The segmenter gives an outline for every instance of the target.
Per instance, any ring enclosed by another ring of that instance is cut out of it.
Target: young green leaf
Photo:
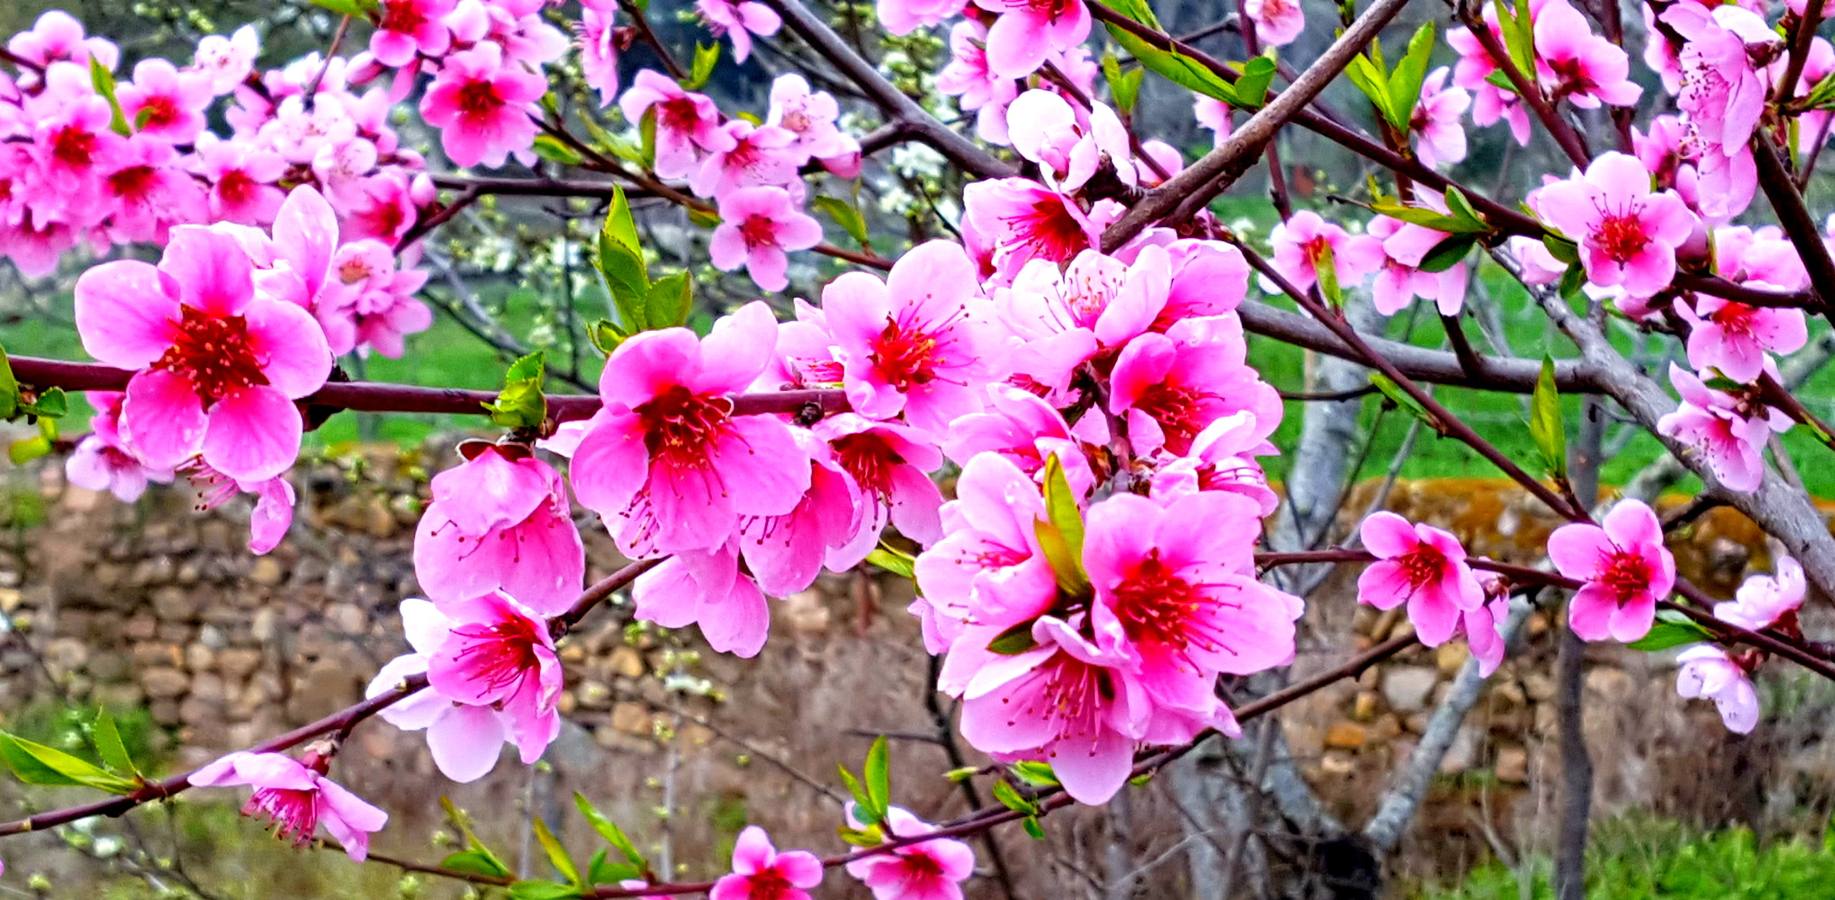
[[[622,326],[631,334],[648,329],[645,308],[651,285],[636,228],[627,199],[621,187],[614,185],[612,198],[599,236],[595,262],[610,292]]]
[[[440,866],[444,869],[467,874],[498,878],[512,877],[512,873],[490,853],[474,849],[469,849],[452,853],[443,859]]]
[[[882,543],[868,554],[865,561],[887,571],[905,578],[915,580],[915,557]]]
[[[1316,282],[1320,292],[1331,308],[1340,310],[1343,306],[1343,295],[1337,276],[1334,251],[1328,246],[1322,246],[1317,251],[1314,263]]]
[[[1158,48],[1117,25],[1104,23],[1111,38],[1146,68],[1182,87],[1223,101],[1233,106],[1240,106],[1237,93],[1231,83],[1187,55]],[[1100,0],[1116,12],[1154,30],[1164,30],[1146,0]]]
[[[1655,652],[1689,644],[1711,641],[1713,634],[1700,625],[1676,613],[1665,611],[1652,626],[1651,630],[1642,638],[1627,645],[1632,649],[1644,652]]]
[[[91,729],[91,740],[97,751],[99,757],[108,768],[118,773],[127,773],[137,778],[140,774],[127,749],[112,716],[106,709],[99,711]]]
[[[0,419],[11,419],[17,414],[19,399],[19,385],[10,365],[4,349],[0,349]]]
[[[1032,634],[1032,622],[1022,622],[1008,629],[997,636],[988,644],[987,649],[991,652],[1002,655],[1018,655],[1036,647],[1037,643]]]
[[[1021,780],[1034,787],[1055,787],[1060,783],[1050,764],[1040,761],[1023,760],[1012,764],[1009,768],[1012,773]]]
[[[84,786],[114,794],[128,794],[137,788],[136,781],[109,772],[87,761],[57,749],[0,731],[0,758],[21,782],[40,786]]]
[[[874,742],[867,753],[863,770],[864,784],[874,811],[879,820],[883,821],[890,809],[889,764],[889,747],[887,738],[882,734]]]
[[[64,417],[68,412],[68,398],[63,389],[54,386],[45,389],[39,393],[32,403],[21,405],[18,410],[43,419],[56,419]]]
[[[314,5],[336,14],[361,18],[366,17],[379,9],[376,0],[308,0]]]
[[[1371,203],[1371,210],[1381,215],[1451,234],[1474,233],[1488,230],[1488,226],[1478,223],[1475,228],[1472,222],[1441,213],[1425,207],[1405,205],[1390,198]]]
[[[883,818],[875,809],[871,795],[856,776],[845,765],[837,764],[837,770],[839,775],[854,801],[854,818],[868,825],[877,825]]]
[[[1555,380],[1555,365],[1552,358],[1545,354],[1532,396],[1529,429],[1533,440],[1541,454],[1548,473],[1556,478],[1565,478],[1567,474],[1567,457],[1565,449],[1565,435],[1559,396]]]
[[[722,47],[718,42],[711,44],[701,44],[697,42],[689,76],[682,86],[688,90],[699,90],[708,83],[720,57]]]
[[[1488,226],[1477,212],[1468,199],[1457,187],[1449,185],[1443,193],[1450,215],[1464,225],[1459,231],[1464,232],[1488,231]]]
[[[876,824],[863,829],[852,828],[844,825],[837,827],[837,834],[842,841],[850,846],[865,848],[877,847],[886,842],[884,834]]]
[[[92,86],[96,93],[106,101],[111,111],[110,127],[117,135],[128,136],[131,131],[117,96],[115,79],[112,73],[93,55],[90,60],[90,74]]]
[[[858,244],[864,248],[869,246],[869,239],[867,223],[857,207],[845,200],[824,195],[811,198],[811,205],[834,222]]]
[[[1259,109],[1265,101],[1267,92],[1278,69],[1278,65],[1271,47],[1269,51],[1248,60],[1243,64],[1241,74],[1234,86],[1241,109]]]
[[[1032,839],[1042,841],[1047,837],[1038,816],[1033,816],[1029,816],[1022,820],[1022,828]]]
[[[595,831],[615,849],[619,851],[629,862],[640,869],[646,866],[645,857],[622,829],[598,811],[585,795],[576,791],[574,795],[575,805]]]
[[[1431,20],[1421,25],[1410,40],[1405,54],[1390,74],[1387,87],[1394,116],[1390,122],[1398,131],[1407,132],[1418,103],[1435,43],[1435,24]]]
[[[1372,383],[1386,399],[1438,433],[1444,432],[1442,427],[1436,418],[1412,395],[1402,390],[1397,383],[1384,374],[1372,372],[1369,377]]]
[[[683,326],[687,322],[693,303],[694,286],[691,274],[685,270],[659,277],[651,286],[646,300],[644,316],[649,330]]]
[[[532,819],[532,827],[534,834],[554,869],[571,883],[578,885],[582,883],[579,871],[565,848],[553,834],[543,820],[539,816]]]
[[[588,865],[586,875],[587,881],[593,885],[616,885],[624,881],[638,879],[642,874],[642,870],[637,866],[624,862],[611,862],[605,848],[595,852]]]
[[[534,140],[533,150],[539,158],[564,165],[577,166],[583,161],[578,152],[551,134],[540,134]]]
[[[656,149],[656,111],[653,106],[643,114],[639,122],[640,148],[640,164],[647,169],[653,169],[654,165]]]
[[[1551,233],[1544,233],[1542,243],[1552,256],[1559,261],[1565,264],[1571,265],[1579,262],[1578,246],[1574,241]]]
[[[542,880],[525,880],[515,882],[508,887],[508,894],[511,900],[560,900],[582,896],[581,889],[572,885]]]
[[[546,400],[543,390],[545,367],[545,351],[537,351],[515,361],[506,372],[504,384],[495,401],[485,404],[492,422],[504,428],[532,428],[540,426],[547,416]]]
[[[1463,262],[1477,242],[1476,236],[1469,234],[1451,235],[1437,243],[1423,258],[1418,268],[1422,271],[1432,273],[1443,272]]]
[[[1388,84],[1388,73],[1367,55],[1361,55],[1351,59],[1345,70],[1345,75],[1371,102],[1381,116],[1386,120],[1392,121],[1394,117],[1391,111],[1392,106]]]
[[[49,455],[54,448],[50,440],[41,434],[15,440],[10,443],[8,449],[8,458],[15,465],[20,465]]]
[[[1028,814],[1036,814],[1039,809],[1037,803],[1023,796],[1008,782],[1002,780],[993,782],[992,791],[994,798],[1007,808],[1016,812]]]

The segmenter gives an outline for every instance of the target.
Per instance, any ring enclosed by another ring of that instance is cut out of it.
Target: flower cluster
[[[1759,650],[1740,652],[1715,644],[1703,643],[1684,648],[1678,656],[1677,690],[1681,697],[1707,699],[1714,702],[1728,730],[1741,734],[1750,733],[1759,719],[1759,698],[1751,679],[1766,658]],[[1806,584],[1802,566],[1789,557],[1778,558],[1773,576],[1754,575],[1740,586],[1734,600],[1715,604],[1714,618],[1741,629],[1752,630],[1773,628],[1791,637],[1800,637],[1796,611],[1805,598]]]

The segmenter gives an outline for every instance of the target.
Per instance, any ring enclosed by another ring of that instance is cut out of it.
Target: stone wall
[[[196,514],[184,488],[156,489],[134,506],[64,485],[56,466],[13,472],[6,481],[0,556],[0,605],[18,632],[0,647],[0,717],[52,702],[148,711],[172,767],[193,765],[328,713],[357,699],[371,673],[403,648],[395,606],[414,591],[410,544],[425,485],[424,458],[386,451],[308,467],[301,479],[300,522],[271,556],[248,555],[237,509]],[[739,821],[763,822],[792,845],[832,846],[839,805],[808,782],[830,783],[836,761],[857,766],[873,733],[895,732],[899,799],[926,817],[947,818],[965,811],[963,795],[937,775],[953,766],[941,747],[919,738],[936,732],[923,655],[902,583],[846,577],[774,605],[773,639],[756,661],[703,653],[683,637],[627,629],[623,612],[600,612],[566,642],[568,730],[534,779],[508,764],[479,785],[451,786],[434,772],[419,739],[376,721],[356,730],[338,775],[397,814],[380,846],[425,860],[438,815],[431,793],[446,793],[478,814],[483,832],[515,846],[524,809],[565,821],[581,847],[591,838],[565,810],[570,791],[583,790],[645,841],[698,872],[710,871]],[[1745,740],[1727,737],[1709,706],[1678,701],[1668,657],[1597,646],[1587,678],[1588,719],[1603,812],[1645,808],[1707,823],[1738,820],[1779,828],[1827,817],[1835,774],[1835,745],[1821,741],[1835,705],[1825,685],[1787,678],[1792,715]],[[1407,876],[1453,872],[1489,854],[1539,846],[1553,808],[1544,775],[1554,764],[1552,622],[1538,615],[1523,646],[1494,678],[1449,755],[1403,867]],[[1306,776],[1333,812],[1353,823],[1367,815],[1389,772],[1411,749],[1466,652],[1455,646],[1412,652],[1299,704],[1282,721]],[[1528,562],[1551,526],[1514,492],[1480,483],[1400,484],[1391,504],[1405,515],[1447,524],[1477,553]],[[1403,617],[1354,605],[1355,567],[1344,567],[1313,600],[1296,669],[1300,678],[1407,627]],[[1055,815],[1048,854],[1017,833],[1000,838],[1031,896],[1057,895],[1107,833],[1099,815]],[[1687,571],[1712,590],[1726,591],[1749,565],[1769,566],[1748,525],[1719,511],[1700,520],[1677,549]],[[1151,792],[1134,803],[1128,839],[1144,859],[1177,840],[1178,821]],[[597,527],[586,527],[593,578],[622,563]],[[1147,897],[1179,892],[1184,867],[1167,865],[1139,885]],[[0,782],[0,811],[10,816],[25,799]],[[666,822],[655,814],[660,804],[680,807]]]

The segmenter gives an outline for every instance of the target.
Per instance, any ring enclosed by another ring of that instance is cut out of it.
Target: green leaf
[[[1046,834],[1038,817],[1036,816],[1029,816],[1022,820],[1022,828],[1032,839],[1041,841],[1046,838]]]
[[[1329,246],[1321,246],[1316,253],[1314,264],[1317,285],[1321,294],[1333,309],[1341,309],[1343,305],[1342,291],[1337,276],[1334,253]]]
[[[1666,610],[1659,614],[1650,631],[1643,637],[1627,645],[1632,649],[1644,652],[1655,652],[1689,644],[1713,640],[1713,635],[1707,629],[1679,613]]]
[[[1390,198],[1371,203],[1371,210],[1381,215],[1451,234],[1476,233],[1488,230],[1488,226],[1478,223],[1475,228],[1473,223],[1425,207],[1405,205]]]
[[[451,801],[449,797],[440,796],[440,805],[447,818],[465,839],[468,851],[483,857],[487,865],[504,878],[513,874],[494,852],[476,836],[470,826],[469,817]]]
[[[828,196],[816,196],[810,201],[813,206],[834,222],[859,245],[864,248],[869,246],[868,227],[864,217],[855,205],[845,200]]]
[[[1804,98],[1798,101],[1799,108],[1807,110],[1835,108],[1835,73],[1831,73],[1822,77]]]
[[[1023,796],[1008,782],[1001,780],[993,783],[992,790],[993,797],[1007,808],[1016,812],[1031,814],[1036,814],[1039,808],[1035,802]]]
[[[622,187],[614,185],[612,198],[599,236],[595,263],[613,299],[613,305],[626,332],[633,334],[649,328],[646,312],[651,283],[631,211]]]
[[[718,42],[711,44],[701,44],[697,42],[689,76],[682,86],[688,90],[698,90],[708,83],[720,57],[722,47]]]
[[[568,166],[578,166],[583,160],[577,151],[552,135],[543,133],[535,138],[533,148],[537,156],[542,159]]]
[[[1569,265],[1558,285],[1559,294],[1567,303],[1572,304],[1579,300],[1584,299],[1583,289],[1587,281],[1583,267],[1577,262]]]
[[[540,817],[536,817],[532,819],[533,832],[555,870],[570,882],[576,885],[582,883],[578,869],[565,849]]]
[[[12,419],[17,413],[19,398],[19,385],[10,365],[10,361],[3,348],[0,348],[0,419]]]
[[[1555,478],[1565,478],[1567,474],[1567,457],[1565,447],[1565,436],[1561,406],[1555,379],[1555,363],[1550,356],[1544,355],[1532,397],[1529,429],[1533,440],[1541,454],[1548,472]]]
[[[105,766],[118,773],[128,773],[138,777],[139,772],[126,748],[113,717],[105,709],[98,712],[91,730],[91,740]]]
[[[545,351],[537,351],[515,361],[506,372],[503,386],[494,402],[485,404],[492,422],[504,428],[532,428],[540,426],[547,416],[547,407],[543,387],[545,368]]]
[[[946,779],[953,783],[960,783],[969,780],[981,770],[977,767],[973,766],[966,766],[953,769],[945,773]]]
[[[643,868],[647,866],[644,856],[622,829],[598,811],[585,795],[576,791],[574,795],[575,805],[595,831],[615,849],[619,851],[631,864]]]
[[[1372,372],[1369,377],[1372,384],[1392,403],[1437,432],[1441,432],[1442,428],[1435,417],[1412,395],[1402,390],[1398,384],[1385,374]]]
[[[8,459],[15,465],[22,465],[33,460],[49,455],[54,448],[50,440],[41,434],[14,440],[8,447]]]
[[[1193,59],[1180,53],[1155,47],[1121,27],[1105,23],[1111,37],[1147,69],[1185,88],[1223,101],[1233,106],[1239,105],[1237,93],[1230,82]],[[1117,13],[1156,30],[1164,31],[1146,0],[1100,0]]]
[[[1379,64],[1364,54],[1351,59],[1345,70],[1345,75],[1371,102],[1381,116],[1386,120],[1393,120],[1388,84],[1388,73],[1381,68]]]
[[[1037,643],[1032,634],[1032,622],[1023,622],[1011,627],[993,639],[986,647],[991,652],[1003,655],[1018,655],[1036,647]]]
[[[90,75],[93,87],[97,94],[107,101],[111,111],[110,129],[122,136],[130,135],[131,131],[116,94],[116,83],[113,75],[96,57],[90,58]]]
[[[1279,67],[1272,49],[1243,63],[1241,74],[1234,86],[1241,109],[1259,109],[1265,101],[1267,92]]]
[[[378,3],[374,0],[308,0],[314,5],[339,15],[358,17],[366,17],[379,9]]]
[[[1559,235],[1545,232],[1542,238],[1542,243],[1554,258],[1565,264],[1572,265],[1579,262],[1578,246],[1575,242]]]
[[[867,754],[863,769],[864,784],[877,819],[883,822],[890,808],[889,768],[889,747],[887,738],[882,734],[874,741]]]
[[[856,776],[844,765],[838,763],[837,768],[840,777],[854,800],[854,816],[857,820],[869,825],[876,825],[884,818],[875,809],[871,795]]]
[[[1435,25],[1431,20],[1420,26],[1410,40],[1405,54],[1390,74],[1387,87],[1394,116],[1391,120],[1396,129],[1406,132],[1419,102],[1422,86],[1426,77],[1435,40]]]
[[[882,543],[868,554],[865,561],[887,571],[905,578],[915,580],[915,557]]]
[[[1449,185],[1443,195],[1451,217],[1466,226],[1457,230],[1460,232],[1487,231],[1489,227],[1464,195],[1457,187]]]
[[[137,788],[135,781],[109,772],[87,761],[57,749],[0,731],[0,758],[20,781],[27,784],[46,786],[84,786],[114,794],[129,794]]]
[[[600,319],[588,327],[587,332],[590,341],[601,354],[609,356],[620,344],[632,335],[610,320]]]
[[[40,418],[52,419],[62,418],[68,414],[68,399],[63,389],[55,386],[47,388],[40,392],[32,403],[18,406],[18,410]]]
[[[1124,71],[1121,67],[1119,60],[1112,51],[1105,51],[1101,63],[1105,82],[1109,85],[1112,99],[1116,108],[1125,116],[1131,114],[1137,102],[1139,90],[1146,71],[1145,67],[1136,67]]]
[[[683,326],[687,321],[693,304],[694,286],[691,274],[684,269],[659,278],[652,284],[646,300],[644,313],[649,330]]]
[[[1060,784],[1050,764],[1040,761],[1023,760],[1012,764],[1009,768],[1014,775],[1029,785],[1036,787],[1054,787]]]
[[[499,878],[511,877],[512,873],[508,870],[490,853],[473,849],[451,853],[440,864],[440,868],[467,874]]]
[[[1433,273],[1443,272],[1463,262],[1477,242],[1476,236],[1471,234],[1456,234],[1444,238],[1425,254],[1418,268],[1422,271]]]
[[[1485,81],[1490,84],[1514,95],[1518,93],[1514,84],[1509,78],[1507,74],[1500,69],[1492,71],[1485,76]]]
[[[527,880],[516,882],[509,886],[508,893],[512,900],[557,900],[582,896],[580,889],[572,885],[540,880]]]
[[[597,850],[589,863],[586,877],[589,883],[595,885],[615,885],[627,880],[637,879],[643,874],[642,869],[635,865],[624,862],[610,862],[606,849]]]
[[[653,169],[656,149],[656,112],[653,106],[645,112],[641,118],[639,124],[641,163],[646,169]]]
[[[1493,0],[1506,52],[1517,69],[1532,86],[1537,78],[1534,63],[1534,46],[1533,27],[1528,0],[1516,0],[1514,14],[1506,0]]]
[[[885,842],[884,834],[876,824],[863,829],[852,828],[844,825],[837,827],[837,834],[842,841],[851,846],[862,848],[878,847]]]
[[[1043,492],[1046,512],[1050,524],[1063,536],[1078,577],[1083,578],[1083,552],[1084,524],[1077,496],[1069,485],[1064,467],[1054,452],[1048,456],[1045,463]]]

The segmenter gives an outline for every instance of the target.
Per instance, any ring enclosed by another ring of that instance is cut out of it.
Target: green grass
[[[1759,844],[1751,831],[1739,827],[1705,834],[1674,822],[1645,817],[1636,817],[1596,823],[1586,862],[1587,896],[1596,900],[1641,900],[1658,897],[1686,900],[1760,900],[1835,896],[1835,826],[1818,840],[1796,837]],[[1515,900],[1520,897],[1554,897],[1550,860],[1537,856],[1515,870],[1496,863],[1475,870],[1458,886],[1428,887],[1417,893],[1421,900]]]

